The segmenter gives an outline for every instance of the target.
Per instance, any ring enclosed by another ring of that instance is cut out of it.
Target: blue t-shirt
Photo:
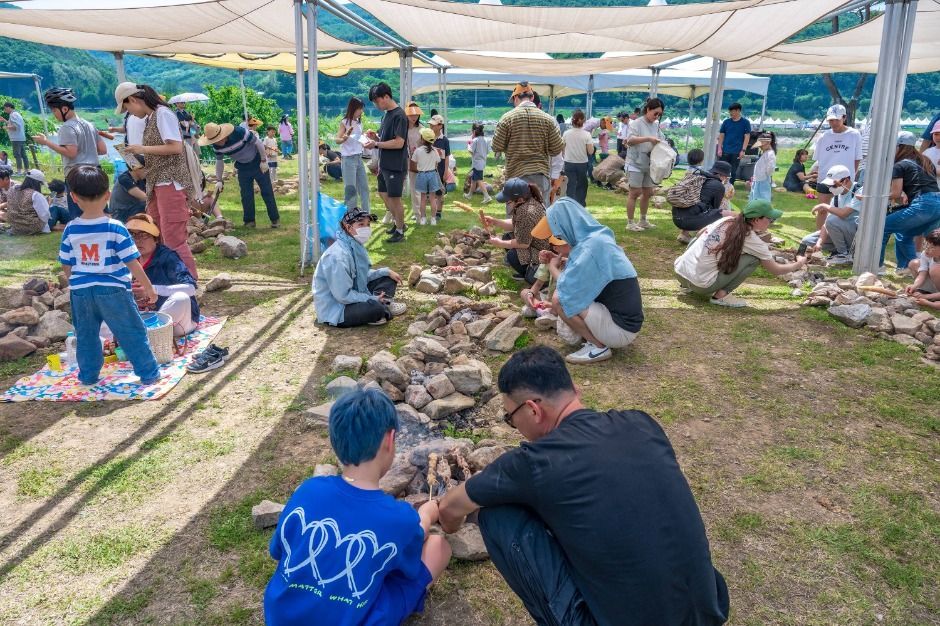
[[[729,118],[724,120],[720,128],[719,133],[724,135],[722,146],[723,153],[738,154],[743,147],[745,135],[751,133],[751,126],[750,122],[747,118],[741,117],[737,122]]]
[[[70,291],[92,286],[116,286],[130,289],[132,276],[126,264],[141,257],[128,231],[122,223],[105,216],[100,218],[88,219],[80,217],[72,220],[67,224],[62,236],[59,253],[59,263],[73,267],[69,281]]]
[[[432,577],[421,559],[424,537],[417,513],[410,505],[396,500],[380,491],[359,489],[339,477],[319,477],[306,480],[295,492],[285,506],[270,544],[270,554],[279,564],[265,591],[264,612],[267,626],[295,626],[315,624],[347,626],[400,624],[411,612],[423,610],[424,592]]]

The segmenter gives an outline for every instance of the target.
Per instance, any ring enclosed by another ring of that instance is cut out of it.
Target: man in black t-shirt
[[[408,162],[406,141],[408,128],[408,120],[403,111],[392,97],[391,88],[385,83],[379,83],[370,88],[369,99],[378,108],[385,112],[379,132],[369,131],[368,135],[371,140],[365,147],[369,149],[376,148],[380,150],[379,158],[378,191],[395,222],[389,233],[388,243],[396,243],[404,240],[405,223],[402,196],[404,181],[407,176]]]
[[[702,518],[665,433],[649,415],[637,410],[596,412],[584,407],[560,354],[542,345],[516,353],[499,372],[498,383],[506,413],[504,419],[529,441],[506,453],[463,484],[449,491],[440,504],[440,523],[445,532],[457,532],[468,514],[479,509],[478,524],[492,561],[538,624],[701,626],[722,624],[727,620],[729,601],[724,579],[713,566]]]

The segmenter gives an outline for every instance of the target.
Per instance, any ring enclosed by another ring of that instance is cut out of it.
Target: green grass
[[[103,571],[119,566],[141,552],[145,552],[158,542],[158,534],[151,528],[135,525],[129,525],[95,533],[82,535],[59,542],[50,546],[48,556],[53,557],[58,565],[64,572],[78,574]]]

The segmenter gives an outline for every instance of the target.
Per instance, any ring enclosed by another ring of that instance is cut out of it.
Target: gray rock
[[[30,336],[28,335],[24,338],[38,348],[36,349],[47,348],[51,344],[51,340],[45,337],[37,336]]]
[[[448,396],[434,400],[424,407],[424,412],[433,420],[440,420],[460,411],[474,407],[475,403],[474,399],[459,393],[453,393]]]
[[[372,369],[375,373],[377,381],[388,381],[393,385],[403,390],[409,382],[409,378],[394,361],[390,361],[380,360],[373,364]]]
[[[479,266],[477,267],[468,267],[465,272],[465,276],[470,279],[484,283],[488,283],[492,281],[492,275],[491,268],[487,266]]]
[[[866,286],[880,286],[880,281],[876,275],[870,272],[865,272],[860,275],[855,281],[854,286],[856,288]]]
[[[473,282],[465,278],[451,276],[446,278],[443,285],[443,290],[445,294],[454,295],[464,293],[473,289]]]
[[[509,446],[495,445],[496,446],[479,447],[469,454],[467,458],[469,464],[472,470],[479,471],[486,467],[509,449]]]
[[[408,326],[407,333],[410,336],[417,336],[425,334],[428,330],[428,322],[419,320],[412,323]]]
[[[403,391],[388,381],[383,381],[381,384],[381,389],[388,397],[393,402],[400,402],[404,400],[404,395]]]
[[[425,263],[429,265],[444,267],[447,265],[447,260],[446,255],[435,252],[424,254]]]
[[[380,480],[379,487],[386,493],[395,497],[399,496],[405,493],[410,483],[417,473],[418,469],[404,458],[397,458],[389,470]]]
[[[231,288],[233,280],[230,274],[223,272],[212,278],[207,284],[205,288],[205,292],[212,292],[225,290]]]
[[[0,319],[12,326],[32,326],[38,324],[40,320],[40,316],[36,310],[31,306],[23,306],[6,312],[0,315]]]
[[[405,395],[405,402],[416,409],[420,410],[433,400],[433,399],[424,386],[420,385],[410,385],[406,388]]]
[[[463,321],[455,320],[450,323],[450,328],[452,335],[468,335],[467,331],[466,326]]]
[[[38,301],[50,308],[54,307],[55,298],[55,294],[51,291],[47,291],[38,296]]]
[[[440,455],[447,454],[451,456],[455,454],[459,454],[465,458],[472,452],[473,446],[472,441],[465,439],[448,438],[436,439],[419,445],[412,449],[409,458],[411,464],[422,470],[426,470],[428,463],[429,454],[434,453]]]
[[[54,299],[53,309],[57,310],[70,312],[71,308],[70,298],[68,293],[58,294]]]
[[[331,401],[305,410],[302,416],[303,425],[307,428],[328,428],[330,411],[334,403]]]
[[[497,325],[486,337],[483,344],[489,349],[501,352],[510,352],[514,347],[515,342],[525,331],[525,329],[517,326],[522,317],[519,313],[513,313]]]
[[[350,371],[358,373],[362,365],[362,358],[358,356],[343,355],[342,354],[336,356],[332,362],[330,370],[332,374],[342,371]]]
[[[445,370],[444,373],[452,383],[455,390],[461,393],[469,395],[476,394],[479,390],[491,386],[492,382],[492,375],[488,367],[484,363],[474,360],[467,364],[454,366]]]
[[[409,286],[413,287],[417,284],[420,279],[422,271],[422,267],[419,265],[411,265],[407,279]]]
[[[426,361],[446,361],[450,355],[448,348],[440,342],[433,338],[425,336],[417,336],[409,344],[410,347],[424,355]]]
[[[31,305],[37,312],[41,317],[45,313],[51,309],[51,307],[42,302],[38,297],[33,297]]]
[[[387,350],[383,350],[378,352],[368,359],[367,364],[367,369],[374,369],[376,363],[380,361],[389,361],[393,362],[396,361],[396,356]]]
[[[828,309],[829,314],[852,328],[860,328],[866,324],[866,321],[873,309],[867,304],[853,304],[851,305],[841,305],[833,306]]]
[[[442,281],[438,279],[424,276],[418,282],[415,286],[416,290],[423,293],[434,294],[439,292],[442,285]]]
[[[200,236],[204,238],[212,238],[225,233],[225,225],[217,225],[217,226],[209,227],[200,232]]]
[[[893,332],[893,325],[891,322],[890,316],[885,308],[881,307],[873,307],[871,312],[865,321],[866,326],[877,332],[885,332],[889,333]]]
[[[10,361],[18,359],[28,355],[36,351],[36,346],[32,343],[24,339],[12,334],[8,334],[0,339],[0,362],[5,361]]]
[[[370,390],[374,390],[385,393],[381,384],[374,380],[369,380],[362,383],[361,386],[362,390],[366,391]]]
[[[257,505],[253,506],[251,512],[253,525],[256,529],[261,530],[276,526],[280,515],[284,508],[283,504],[273,502],[269,500],[263,500]]]
[[[399,403],[395,405],[398,416],[401,421],[425,425],[430,423],[430,419],[425,414],[421,413],[407,403]]]
[[[455,392],[456,390],[453,384],[444,372],[433,377],[427,382],[426,387],[429,394],[436,400],[449,396]]]
[[[10,331],[9,336],[13,336],[17,337],[21,339],[25,339],[29,334],[29,328],[26,326],[19,326]]]
[[[492,327],[495,321],[491,318],[485,318],[466,324],[467,333],[471,338],[478,339],[486,335],[486,334]]]
[[[446,362],[432,362],[428,363],[425,369],[425,375],[428,377],[432,377],[442,373],[447,369],[448,365]]]
[[[314,471],[314,477],[335,476],[339,475],[339,468],[332,464],[316,464]]]
[[[452,550],[453,557],[459,560],[468,561],[480,561],[488,559],[489,555],[487,551],[478,526],[475,524],[465,523],[456,533],[448,534],[445,537],[450,545]]]
[[[891,321],[894,327],[895,334],[908,335],[913,338],[914,334],[920,330],[921,323],[911,318],[901,314],[896,314],[891,316]]]
[[[38,295],[40,295],[48,291],[48,284],[45,279],[37,277],[29,278],[22,286],[23,291],[31,291]]]
[[[2,337],[9,333],[15,327],[1,320],[0,321],[0,337]]]
[[[63,311],[53,310],[44,314],[38,324],[35,334],[45,337],[54,342],[64,340],[69,332],[74,332],[73,326],[69,322],[69,315]]]
[[[892,340],[898,343],[906,346],[922,348],[923,344],[912,336],[905,334],[896,334],[891,336]]]
[[[358,390],[359,386],[357,381],[347,376],[340,376],[329,382],[326,386],[326,390],[327,394],[331,399],[336,400],[349,393]]]
[[[236,259],[243,257],[247,255],[247,244],[243,241],[233,236],[221,235],[215,239],[215,246],[219,247],[221,254],[227,258]]]
[[[929,321],[936,319],[932,314],[926,311],[922,311],[916,313],[911,316],[911,319],[925,325]]]
[[[924,332],[917,332],[914,336],[915,339],[922,343],[926,345],[933,343],[933,336],[928,333]],[[29,340],[29,338],[26,339]]]

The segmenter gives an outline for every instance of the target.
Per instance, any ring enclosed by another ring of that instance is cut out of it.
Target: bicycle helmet
[[[71,88],[63,88],[53,87],[45,92],[44,97],[47,105],[51,107],[64,106],[74,107],[77,98],[74,92]]]

